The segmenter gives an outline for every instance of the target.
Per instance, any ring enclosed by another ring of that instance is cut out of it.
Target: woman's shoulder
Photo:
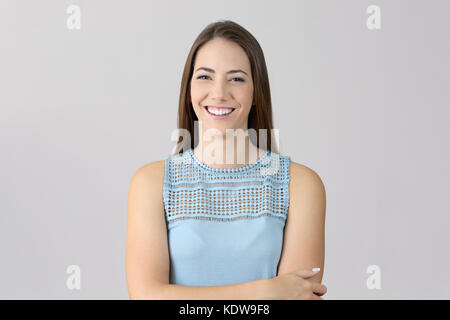
[[[148,175],[160,175],[164,173],[165,159],[160,159],[162,160],[158,160],[147,163],[140,167],[137,171],[139,171],[143,173],[141,174]]]
[[[153,185],[158,184],[162,184],[164,179],[165,165],[165,160],[164,159],[160,160],[157,160],[143,165],[137,169],[133,175],[132,180],[138,182],[136,183]]]
[[[324,189],[324,185],[322,179],[316,171],[309,167],[291,160],[290,163],[290,169],[289,169],[291,185],[295,186],[297,188],[307,188]]]

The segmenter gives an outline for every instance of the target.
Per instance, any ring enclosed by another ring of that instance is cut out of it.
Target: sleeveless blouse
[[[268,150],[254,162],[238,168],[211,168],[199,160],[191,148],[181,153],[169,156],[165,161],[165,172],[163,190],[163,197],[168,238],[170,261],[170,284],[196,286],[215,286],[240,283],[276,277],[282,248],[285,224],[289,205],[289,174],[290,156],[282,156]]]

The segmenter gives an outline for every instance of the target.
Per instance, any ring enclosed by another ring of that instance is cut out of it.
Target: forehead
[[[247,56],[244,50],[237,44],[231,41],[220,39],[214,39],[206,43],[198,50],[194,67],[209,67],[219,71],[225,69],[240,68],[246,71],[250,72],[250,64]]]

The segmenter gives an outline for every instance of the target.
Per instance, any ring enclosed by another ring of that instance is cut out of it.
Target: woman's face
[[[253,84],[250,63],[246,54],[240,46],[233,42],[220,38],[216,38],[206,43],[198,50],[194,66],[191,82],[191,100],[195,113],[202,124],[202,130],[206,130],[210,128],[217,128],[224,136],[226,133],[226,129],[240,129],[247,130],[248,121],[248,117],[253,100]],[[220,108],[216,109],[210,108],[206,108],[206,106],[228,107],[234,109],[230,114],[217,116],[211,115],[209,111],[213,112],[219,110],[227,111],[227,109]]]

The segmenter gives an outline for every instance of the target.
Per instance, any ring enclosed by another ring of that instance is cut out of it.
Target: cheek
[[[236,90],[236,95],[239,96],[241,101],[246,101],[246,102],[250,101],[251,103],[253,96],[253,86],[254,85],[246,83],[248,84],[244,85]]]
[[[236,99],[244,108],[249,109],[252,104],[253,96],[253,91],[251,90],[245,89],[247,90],[243,90],[236,92],[235,97]]]
[[[197,81],[193,81],[190,86],[191,88],[191,92],[198,95],[199,94],[204,93],[208,91],[208,86],[204,84],[200,83]]]
[[[194,107],[198,104],[200,99],[201,99],[201,93],[198,86],[194,85],[191,85],[190,94],[191,98],[191,102]]]

